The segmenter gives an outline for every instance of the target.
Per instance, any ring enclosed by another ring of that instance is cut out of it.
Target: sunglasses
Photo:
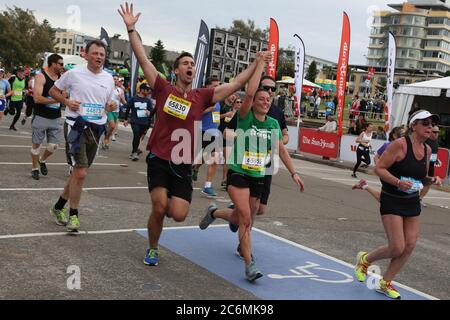
[[[242,101],[236,101],[233,103],[242,103]]]
[[[417,122],[424,126],[430,126],[430,125],[434,126],[436,124],[431,121],[433,120],[427,119],[423,120],[420,120]]]
[[[439,134],[439,131],[432,131],[432,133],[437,134]]]
[[[262,86],[263,89],[267,91],[275,92],[276,88],[277,87],[267,86]]]

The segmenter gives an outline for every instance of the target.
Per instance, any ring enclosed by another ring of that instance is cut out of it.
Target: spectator
[[[350,119],[350,123],[348,133],[350,135],[359,135],[357,134],[356,121],[354,119]]]
[[[363,130],[363,128],[367,122],[365,119],[365,118],[364,114],[360,114],[359,113],[358,118],[356,121],[356,131],[357,135],[360,135]]]
[[[376,134],[375,132],[373,137],[374,139],[383,140],[387,140],[387,138],[386,133],[383,127],[382,126],[378,126]]]
[[[352,102],[351,107],[350,114],[353,118],[359,115],[360,105],[359,95],[355,95]]]
[[[337,129],[337,124],[331,114],[329,115],[327,115],[326,119],[327,121],[323,127],[318,128],[318,131],[328,132],[332,133],[336,133]]]
[[[326,112],[326,116],[330,115],[334,115],[335,113],[335,105],[332,99],[331,100],[331,96],[330,95],[327,99],[327,101],[325,103]]]

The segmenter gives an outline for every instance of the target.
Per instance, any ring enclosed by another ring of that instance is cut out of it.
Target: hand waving
[[[123,20],[128,29],[134,28],[134,27],[138,20],[141,14],[142,13],[137,13],[135,16],[133,13],[133,4],[129,5],[127,1],[125,4],[125,9],[123,5],[120,5],[121,9],[117,9]]]

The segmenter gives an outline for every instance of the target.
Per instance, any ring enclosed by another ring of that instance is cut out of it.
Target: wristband
[[[291,174],[292,179],[294,176],[295,175],[299,175],[299,173],[297,172],[295,172]]]
[[[130,33],[131,33],[135,31],[134,29],[129,29],[131,30],[127,30],[129,34]]]

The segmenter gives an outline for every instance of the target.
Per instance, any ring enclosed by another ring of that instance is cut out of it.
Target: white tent
[[[406,123],[408,119],[408,114],[412,107],[414,100],[420,97],[419,107],[428,109],[434,107],[438,108],[430,111],[434,113],[450,113],[450,105],[446,105],[448,110],[444,110],[443,106],[448,98],[450,98],[450,77],[443,78],[406,85],[400,86],[395,92],[393,100],[393,111],[392,109],[390,124],[391,128]],[[440,102],[441,107],[438,107],[436,102]]]
[[[322,87],[306,79],[303,79],[303,86],[307,86],[315,88],[321,89]],[[277,81],[278,84],[295,84],[295,79],[289,77],[289,78],[282,80]]]

